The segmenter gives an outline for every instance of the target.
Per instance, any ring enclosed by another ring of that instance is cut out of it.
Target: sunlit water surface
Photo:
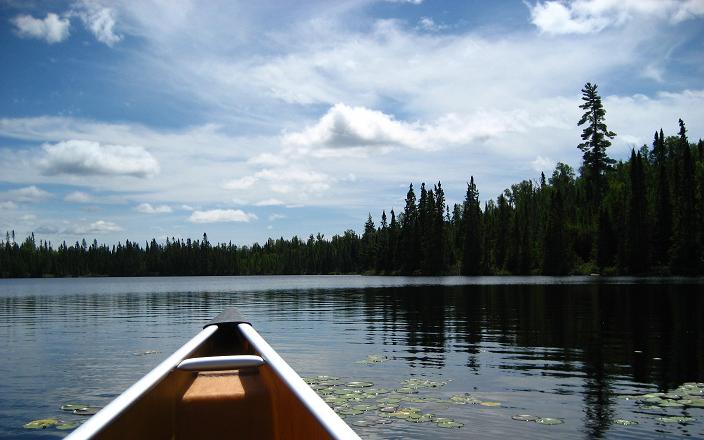
[[[198,332],[202,325],[227,306],[237,306],[301,376],[328,375],[373,382],[375,387],[397,390],[404,379],[419,378],[448,383],[440,388],[422,389],[418,395],[443,400],[466,393],[482,401],[499,402],[500,406],[436,403],[402,403],[465,424],[461,429],[442,428],[433,423],[413,423],[403,420],[354,429],[364,438],[502,439],[507,438],[704,438],[704,408],[668,407],[646,409],[622,396],[672,390],[686,382],[704,382],[704,285],[701,280],[681,280],[519,277],[441,278],[356,277],[302,277],[227,277],[0,280],[0,438],[56,438],[67,434],[56,429],[28,430],[21,426],[34,419],[65,416],[58,408],[69,401],[103,406]],[[552,426],[512,420],[517,413],[561,419],[564,423]],[[692,417],[688,423],[666,423],[657,418],[672,416]],[[372,354],[386,361],[372,364],[359,363]],[[636,421],[637,425],[621,426],[617,419]],[[369,415],[348,417],[349,423]]]

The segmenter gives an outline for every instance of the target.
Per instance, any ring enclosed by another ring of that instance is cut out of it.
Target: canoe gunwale
[[[90,439],[115,420],[138,399],[147,393],[173,371],[179,363],[197,349],[219,329],[215,324],[205,328],[156,367],[131,386],[97,413],[91,417],[74,431],[67,436],[64,440],[85,440]]]
[[[271,369],[284,383],[315,418],[332,438],[338,440],[344,439],[357,440],[362,440],[322,399],[285,361],[252,326],[246,323],[241,323],[236,326],[243,336]]]

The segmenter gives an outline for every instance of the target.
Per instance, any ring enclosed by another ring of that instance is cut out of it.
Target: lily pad
[[[367,427],[375,425],[377,423],[375,420],[367,419],[364,419],[360,420],[356,420],[352,422],[352,425],[360,427]]]
[[[361,388],[372,387],[374,384],[371,382],[369,382],[357,381],[347,382],[346,386],[353,388]]]
[[[29,429],[44,429],[55,426],[61,422],[57,419],[53,418],[47,418],[45,419],[41,419],[35,420],[23,425],[24,428]]]
[[[458,429],[463,427],[464,425],[463,423],[452,421],[441,421],[436,423],[438,427],[443,428],[454,428]]]
[[[87,406],[89,407],[85,407],[78,409],[73,410],[73,414],[86,416],[90,416],[95,414],[101,409],[103,409],[101,407],[97,407]]]
[[[141,356],[157,354],[161,353],[160,351],[156,350],[144,350],[146,351],[132,353],[136,356]]]
[[[521,415],[516,415],[512,416],[512,419],[518,421],[534,421],[538,420],[539,417],[531,415],[525,414],[519,414]]]
[[[563,420],[555,418],[545,417],[543,418],[538,418],[538,419],[534,421],[539,424],[546,425],[554,425],[563,424],[564,422]]]
[[[401,387],[403,388],[396,389],[396,392],[402,394],[414,394],[418,393],[418,390],[415,388],[405,387]]]
[[[668,416],[666,417],[658,417],[657,420],[664,423],[685,423],[695,421],[696,419],[692,417],[680,416]]]
[[[614,423],[619,425],[626,426],[636,425],[640,423],[639,422],[631,420],[623,419],[618,419],[614,420]]]
[[[78,404],[68,403],[70,404],[65,404],[60,406],[60,409],[64,411],[72,411],[88,407],[90,405],[84,404]]]
[[[388,360],[389,359],[387,356],[379,354],[371,354],[373,355],[368,355],[366,359],[359,361],[355,362],[357,363],[362,364],[376,364],[384,362]]]
[[[60,430],[68,430],[75,429],[80,423],[76,421],[62,421],[54,427],[57,429]]]
[[[665,400],[667,401],[663,401],[657,405],[661,406],[659,407],[665,407],[665,408],[669,407],[673,407],[673,408],[677,407],[681,407],[685,406],[681,403],[675,401]]]
[[[496,402],[487,401],[479,403],[481,406],[490,407],[497,407],[501,406],[501,404],[500,402]]]

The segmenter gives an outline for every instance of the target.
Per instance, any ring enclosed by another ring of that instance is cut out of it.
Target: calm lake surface
[[[60,404],[74,402],[103,406],[197,333],[205,322],[227,306],[237,306],[253,323],[255,327],[301,376],[331,375],[347,381],[368,381],[394,395],[404,379],[418,378],[446,385],[418,390],[416,401],[400,404],[465,424],[461,429],[440,428],[434,423],[414,423],[404,420],[355,428],[362,438],[462,439],[547,438],[561,439],[704,438],[704,408],[670,405],[643,404],[623,396],[672,391],[685,382],[704,382],[704,285],[702,279],[564,278],[534,277],[418,278],[342,276],[295,276],[287,277],[34,279],[0,281],[0,438],[60,438],[67,433],[53,429],[27,430],[21,426],[32,420],[50,417],[79,418],[59,410]],[[551,426],[511,419],[519,413],[561,419],[564,423]],[[489,405],[455,403],[450,398],[466,393]],[[660,417],[691,417],[681,424]],[[622,426],[618,419],[637,421],[638,425]],[[348,416],[349,423],[370,415]],[[384,362],[363,363],[370,356]]]

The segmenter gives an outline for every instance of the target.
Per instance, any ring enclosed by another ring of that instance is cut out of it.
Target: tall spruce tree
[[[683,121],[679,118],[679,131],[678,160],[676,165],[678,181],[677,190],[675,195],[676,205],[674,220],[673,242],[671,256],[671,269],[674,273],[683,274],[693,274],[699,265],[699,254],[697,249],[694,180],[694,165],[686,133],[686,128]]]
[[[404,210],[401,219],[401,241],[400,245],[402,264],[402,272],[406,274],[412,274],[419,266],[419,261],[418,212],[416,204],[416,196],[411,183],[406,196]]]
[[[645,176],[642,157],[632,149],[631,157],[629,162],[630,170],[630,185],[629,202],[626,227],[627,239],[625,247],[627,268],[630,273],[637,274],[645,273],[649,267],[650,242],[648,224]]]
[[[605,187],[604,174],[609,166],[615,162],[607,156],[606,150],[611,144],[611,140],[617,135],[608,129],[605,122],[606,111],[603,106],[601,98],[597,91],[597,85],[588,82],[581,91],[583,104],[578,107],[585,111],[578,123],[578,126],[586,125],[581,134],[582,143],[577,146],[583,153],[583,173],[587,180],[588,198],[594,214],[600,205]]]
[[[672,209],[667,158],[667,153],[663,131],[661,128],[659,132],[655,132],[652,152],[653,158],[653,163],[656,169],[653,236],[652,255],[652,261],[656,264],[661,265],[666,264],[669,260],[669,252],[671,240],[672,228]]]
[[[463,239],[463,255],[461,271],[462,275],[477,275],[481,273],[482,269],[482,260],[483,254],[481,246],[482,241],[481,236],[481,214],[479,202],[479,194],[472,175],[467,188],[466,196],[464,201],[462,225],[464,230]]]

